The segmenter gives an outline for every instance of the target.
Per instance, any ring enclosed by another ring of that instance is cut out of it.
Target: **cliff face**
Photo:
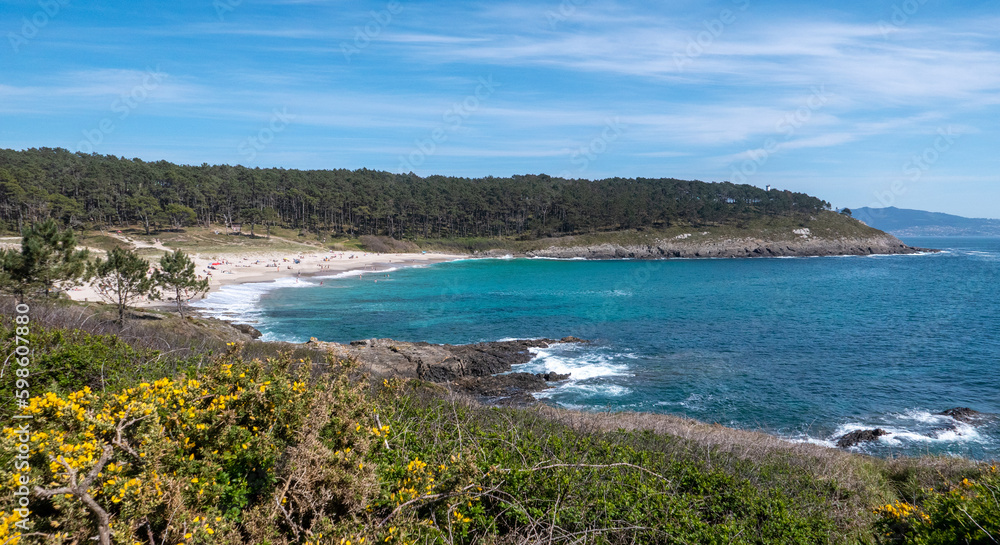
[[[564,241],[560,244],[523,252],[517,254],[531,257],[606,259],[721,258],[742,258],[765,257],[894,254],[911,254],[929,250],[908,246],[894,236],[885,233],[869,236],[830,238],[813,236],[808,229],[797,229],[793,236],[777,240],[768,240],[752,237],[710,238],[681,235],[666,239],[657,239],[634,244],[614,242],[575,245],[570,241]],[[489,256],[501,256],[511,252],[502,250],[491,250],[483,254]]]

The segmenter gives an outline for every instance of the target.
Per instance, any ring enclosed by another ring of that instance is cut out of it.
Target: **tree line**
[[[148,231],[201,224],[205,226],[242,224],[269,229],[274,225],[337,236],[377,235],[398,238],[507,237],[536,237],[672,225],[680,223],[696,225],[744,221],[766,215],[805,213],[831,208],[829,203],[807,194],[742,185],[671,179],[613,178],[600,180],[564,179],[541,175],[471,178],[401,174],[369,170],[302,170],[216,165],[189,166],[43,148],[20,151],[0,149],[0,228],[18,232],[32,222],[52,218],[75,228],[115,228],[138,225]]]

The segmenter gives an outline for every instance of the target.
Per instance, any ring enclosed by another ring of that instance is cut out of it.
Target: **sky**
[[[647,2],[572,0],[520,2],[243,0],[155,1],[7,0],[0,4],[0,148],[62,147],[73,151],[199,165],[203,163],[310,169],[356,168],[472,177],[542,174],[575,178],[640,177],[729,181],[811,193],[839,207],[893,206],[1000,219],[1000,14],[995,1],[883,0],[833,2],[740,0]]]

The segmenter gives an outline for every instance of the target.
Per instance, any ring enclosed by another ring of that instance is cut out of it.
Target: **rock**
[[[533,250],[529,253],[536,257],[607,259],[619,259],[623,258],[644,259],[718,257],[767,257],[890,254],[908,254],[920,252],[937,251],[908,246],[892,235],[884,233],[872,233],[871,235],[852,238],[823,238],[813,234],[809,236],[795,235],[790,239],[781,236],[773,240],[761,240],[754,238],[742,238],[709,240],[679,239],[657,240],[652,243],[629,245],[606,243],[590,245],[576,245],[577,239],[571,236],[563,237],[560,244]],[[511,253],[505,248],[476,253],[497,257]]]
[[[486,397],[507,397],[522,393],[528,393],[543,390],[548,387],[544,379],[537,375],[526,373],[510,373],[502,375],[479,377],[465,377],[455,381],[455,385],[470,394]]]
[[[249,335],[253,339],[257,339],[261,337],[262,333],[258,330],[252,326],[248,324],[233,324],[233,327],[243,333]]]
[[[533,400],[529,393],[550,387],[547,383],[569,379],[569,374],[547,373],[541,374],[511,373],[513,366],[529,362],[533,357],[530,348],[544,348],[556,343],[582,343],[587,341],[574,337],[565,337],[561,340],[539,339],[490,342],[465,345],[436,345],[424,342],[403,342],[390,339],[376,339],[353,341],[347,345],[310,340],[309,347],[329,350],[339,357],[351,357],[361,364],[365,371],[377,375],[419,379],[435,383],[452,383],[465,393],[488,398],[508,398],[521,405]]]
[[[877,440],[881,436],[887,435],[886,431],[880,428],[875,429],[865,430],[859,430],[848,433],[838,439],[836,446],[842,448],[848,448],[863,442],[868,442]]]
[[[466,375],[464,362],[460,359],[455,357],[446,350],[423,348],[418,351],[403,353],[405,357],[416,364],[416,376],[422,380],[427,380],[433,382],[447,382]]]
[[[984,414],[967,407],[956,407],[937,413],[940,415],[948,416],[957,421],[969,424],[979,424],[984,418]]]

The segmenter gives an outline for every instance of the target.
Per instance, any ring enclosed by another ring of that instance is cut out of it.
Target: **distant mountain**
[[[976,219],[941,213],[892,207],[882,208],[862,208],[852,209],[853,217],[862,221],[870,226],[898,236],[1000,236],[1000,219]]]

